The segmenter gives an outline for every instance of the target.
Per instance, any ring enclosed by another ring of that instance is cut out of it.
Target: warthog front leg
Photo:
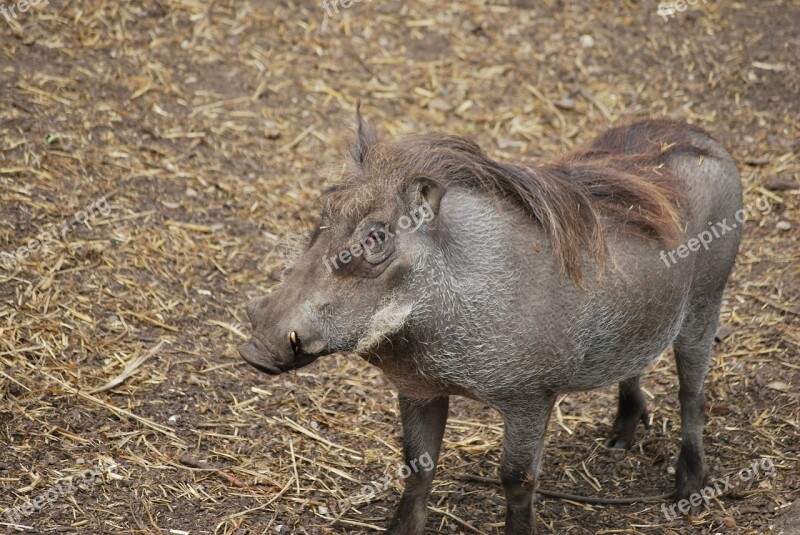
[[[407,469],[402,471],[407,474],[403,495],[386,535],[424,535],[425,525],[427,514],[427,502],[435,472],[448,413],[449,397],[443,397],[427,400],[418,400],[409,398],[401,394],[399,398],[404,437],[404,458]]]
[[[506,521],[505,530],[506,535],[529,535],[537,533],[535,514],[533,506],[533,500],[539,466],[543,451],[543,441],[548,420],[555,398],[550,395],[539,395],[527,400],[528,405],[516,405],[512,408],[500,408],[505,422],[503,452],[503,461],[501,477],[507,501]]]

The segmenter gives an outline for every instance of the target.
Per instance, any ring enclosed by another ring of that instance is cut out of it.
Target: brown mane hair
[[[489,158],[475,142],[456,135],[433,133],[401,136],[387,142],[377,142],[356,151],[362,158],[357,164],[358,172],[348,173],[342,188],[333,194],[342,202],[345,194],[364,189],[364,173],[372,177],[373,185],[387,191],[403,191],[415,177],[425,176],[447,185],[477,186],[502,198],[511,198],[541,223],[549,236],[561,270],[580,283],[580,247],[585,244],[602,263],[606,251],[600,220],[601,216],[609,217],[631,231],[657,240],[666,245],[673,243],[680,233],[680,203],[685,194],[666,164],[669,157],[678,154],[707,156],[708,152],[696,143],[699,134],[707,136],[702,130],[670,120],[659,119],[642,121],[608,130],[592,141],[546,164],[523,165],[499,162]]]

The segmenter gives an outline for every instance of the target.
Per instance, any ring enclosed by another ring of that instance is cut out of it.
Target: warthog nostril
[[[299,339],[295,331],[291,331],[288,336],[289,340],[290,346],[294,355],[296,355],[299,353],[300,349]]]

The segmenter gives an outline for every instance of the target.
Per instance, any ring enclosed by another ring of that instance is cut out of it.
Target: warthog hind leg
[[[707,473],[704,456],[703,439],[703,432],[705,421],[705,408],[704,381],[714,338],[718,325],[721,302],[721,288],[718,296],[699,302],[692,307],[674,344],[675,353],[680,384],[679,396],[681,416],[681,429],[682,443],[676,470],[676,500],[689,499],[691,495],[701,492],[706,482]],[[698,508],[692,508],[695,514]]]
[[[619,383],[619,396],[617,413],[609,439],[605,443],[607,447],[626,449],[630,448],[634,441],[635,433],[640,420],[646,429],[650,427],[646,401],[639,384],[640,376],[636,375]]]

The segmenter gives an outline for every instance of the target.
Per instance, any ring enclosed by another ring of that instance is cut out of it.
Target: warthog
[[[380,141],[358,113],[358,134],[340,183],[323,194],[321,217],[303,253],[285,270],[282,284],[270,294],[252,299],[247,307],[255,336],[238,351],[255,368],[272,375],[305,367],[320,356],[336,352],[355,352],[382,370],[398,389],[406,463],[427,453],[437,461],[452,394],[483,401],[500,412],[504,422],[502,481],[507,501],[505,528],[508,535],[536,532],[533,499],[547,421],[557,395],[619,383],[619,403],[608,446],[629,448],[639,421],[648,423],[646,402],[639,385],[641,371],[672,343],[679,375],[682,443],[676,469],[676,494],[680,500],[702,490],[706,474],[703,447],[704,379],[718,322],[722,296],[741,239],[741,225],[702,243],[689,237],[705,236],[716,222],[731,222],[742,205],[741,179],[729,154],[701,129],[668,120],[646,120],[606,131],[592,142],[548,164],[521,165],[495,161],[470,140],[451,134],[418,134]],[[423,534],[434,471],[415,471],[408,479],[388,534]],[[686,244],[675,264],[662,262],[662,251]],[[414,220],[413,231],[398,231],[403,216]]]

